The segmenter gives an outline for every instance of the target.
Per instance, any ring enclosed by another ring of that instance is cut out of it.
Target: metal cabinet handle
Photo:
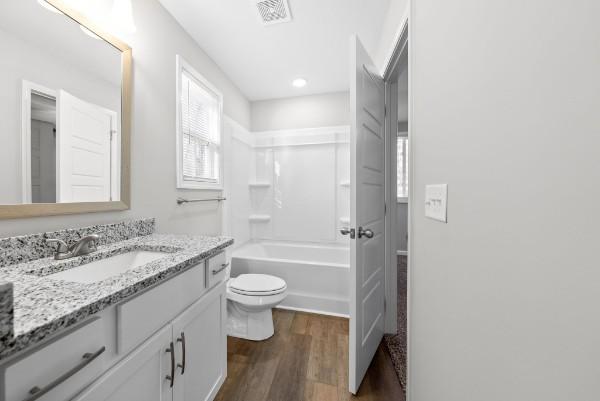
[[[182,351],[182,363],[177,365],[177,367],[181,368],[181,375],[184,375],[185,371],[186,361],[186,345],[185,336],[184,332],[182,332],[180,338],[176,339],[178,340],[176,341],[181,343]]]
[[[360,238],[364,237],[369,238],[373,238],[374,234],[372,230],[371,229],[367,229],[365,230],[361,227],[359,227],[358,232],[358,237]]]
[[[44,387],[40,388],[36,386],[29,390],[30,397],[27,398],[23,401],[33,401],[38,399],[67,380],[93,361],[105,351],[105,346],[102,346],[99,350],[93,353],[86,353],[82,356],[83,360],[77,365],[67,372],[55,380]]]
[[[171,374],[166,376],[166,379],[170,381],[170,388],[173,388],[175,379],[175,355],[174,344],[175,343],[171,342],[170,343],[169,349],[168,347],[165,352],[170,353],[171,365]]]
[[[229,263],[224,263],[226,264],[222,264],[220,268],[216,269],[213,269],[212,272],[213,275],[216,275],[225,269],[229,266]]]

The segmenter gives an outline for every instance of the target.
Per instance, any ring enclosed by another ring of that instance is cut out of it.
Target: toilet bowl
[[[264,340],[271,337],[274,333],[272,314],[272,308],[284,300],[287,294],[287,286],[284,280],[274,276],[262,274],[243,274],[227,280],[227,302],[228,318],[227,323],[228,335],[235,337],[257,341]]]

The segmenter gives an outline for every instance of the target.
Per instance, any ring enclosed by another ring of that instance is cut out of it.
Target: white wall
[[[225,113],[246,127],[250,126],[250,103],[219,68],[194,42],[156,0],[133,0],[133,7],[138,32],[124,38],[133,47],[134,67],[132,158],[132,210],[123,212],[88,214],[83,215],[0,221],[0,236],[4,236],[98,223],[103,223],[144,216],[156,217],[158,232],[216,234],[221,232],[221,207],[217,203],[191,204],[177,207],[175,200],[178,196],[194,197],[211,196],[216,193],[197,191],[177,191],[175,169],[175,55],[180,54],[217,87],[223,92]]]
[[[596,0],[573,0],[567,4],[557,0],[503,1],[459,0],[413,0],[411,8],[413,116],[412,127],[414,206],[411,263],[409,398],[413,401],[447,400],[582,401],[597,399],[600,392],[599,336],[600,274],[598,259],[600,176],[600,112],[600,24],[600,3]],[[430,183],[448,183],[448,225],[424,218],[424,186]]]
[[[298,97],[251,102],[251,112],[252,130],[256,132],[276,130],[295,129],[349,125],[350,121],[350,101],[348,92],[340,92]]]
[[[375,50],[374,54],[371,54],[375,63],[375,65],[379,67],[383,75],[383,71],[394,49],[403,20],[403,18],[407,16],[408,6],[408,0],[390,0],[389,4],[389,8],[382,26],[380,40]]]

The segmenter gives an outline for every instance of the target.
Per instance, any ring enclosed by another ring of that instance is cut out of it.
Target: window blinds
[[[217,95],[196,81],[184,69],[181,79],[182,86],[181,95],[181,114],[183,152],[182,165],[184,180],[208,182],[218,182],[220,175],[220,140],[219,101]]]

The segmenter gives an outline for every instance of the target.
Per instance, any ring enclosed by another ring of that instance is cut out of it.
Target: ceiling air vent
[[[265,25],[269,25],[287,22],[291,21],[291,15],[289,7],[287,0],[256,0],[256,3],[260,18]]]

